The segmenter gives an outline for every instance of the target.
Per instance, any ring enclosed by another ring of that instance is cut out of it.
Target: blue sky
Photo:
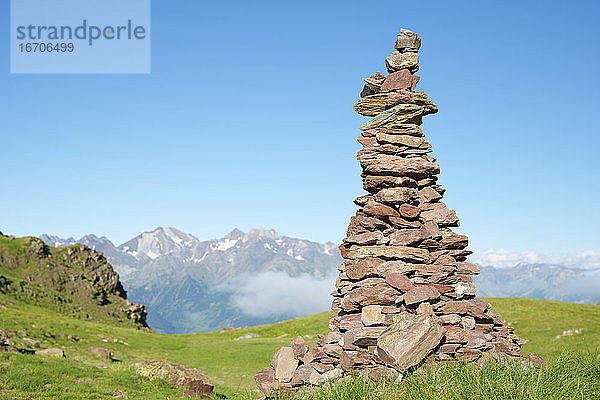
[[[286,235],[320,241],[340,242],[355,208],[351,199],[363,193],[356,159],[358,126],[366,120],[351,109],[363,85],[360,78],[385,69],[383,60],[392,50],[399,27],[411,28],[423,37],[419,86],[440,106],[440,113],[427,117],[424,126],[442,168],[440,183],[448,189],[444,202],[457,212],[474,251],[501,248],[547,252],[598,250],[600,180],[598,176],[599,120],[599,4],[595,2],[480,2],[314,1],[292,2],[174,1],[152,0],[152,73],[148,75],[10,75],[8,1],[1,3],[4,36],[0,43],[0,158],[0,231],[20,236],[45,233],[78,237],[89,232],[106,236],[118,244],[156,226],[173,226],[204,239],[222,236],[234,228],[273,228]]]

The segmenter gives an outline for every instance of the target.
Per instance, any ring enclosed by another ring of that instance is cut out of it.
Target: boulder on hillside
[[[61,357],[65,357],[65,354],[63,350],[58,348],[46,348],[48,349],[37,350],[34,354],[45,356]]]
[[[158,361],[146,360],[140,365],[136,371],[140,375],[145,376],[151,379],[165,379],[172,383],[176,387],[183,387],[187,388],[186,392],[188,396],[194,396],[202,398],[208,398],[212,392],[214,387],[209,378],[196,369],[181,365]]]
[[[113,359],[114,354],[112,350],[107,349],[98,347],[89,347],[88,350],[88,354],[92,354],[97,355],[104,359],[112,361]]]

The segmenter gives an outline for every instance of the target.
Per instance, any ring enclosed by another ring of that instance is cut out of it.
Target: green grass
[[[562,356],[545,371],[535,368],[524,369],[519,363],[514,362],[502,363],[490,362],[482,367],[472,364],[457,364],[425,369],[420,373],[415,373],[406,377],[398,384],[391,382],[374,383],[367,380],[357,379],[339,385],[326,385],[315,392],[301,393],[294,398],[298,400],[310,399],[315,400],[388,400],[392,399],[421,400],[448,399],[457,400],[520,399],[545,399],[552,400],[575,399],[600,399],[600,362],[596,354],[578,355],[570,353]],[[288,397],[281,395],[281,400]]]
[[[174,362],[197,368],[211,378],[216,387],[216,393],[235,399],[249,399],[257,396],[252,374],[268,365],[273,354],[280,347],[288,344],[296,336],[312,335],[328,331],[328,312],[277,324],[214,333],[181,335],[162,335],[135,329],[70,318],[23,303],[7,296],[0,297],[15,301],[15,305],[1,302],[8,310],[0,309],[0,329],[24,330],[30,338],[41,341],[41,347],[63,347],[68,358],[58,359],[22,354],[0,353],[0,399],[110,399],[118,390],[128,394],[129,399],[170,399],[181,398],[182,389],[174,389],[166,382],[149,381],[135,374],[135,363],[148,359]],[[442,390],[460,390],[455,398],[486,398],[486,385],[507,385],[507,392],[502,399],[518,398],[514,388],[524,385],[531,389],[534,382],[538,385],[530,398],[560,398],[544,394],[541,388],[549,385],[565,390],[563,398],[569,398],[570,393],[579,393],[575,398],[598,398],[588,396],[589,380],[593,378],[598,381],[599,362],[594,352],[600,347],[600,307],[526,299],[487,299],[515,329],[520,336],[532,340],[522,348],[525,353],[535,352],[548,360],[552,368],[543,375],[525,375],[513,369],[502,368],[480,373],[470,367],[445,370],[430,376],[409,376],[404,379],[412,383],[408,392],[397,398],[435,399],[453,395]],[[108,362],[87,354],[88,346],[109,348],[114,351],[117,362]],[[563,330],[585,328],[584,333],[555,339]],[[243,340],[233,340],[248,333],[257,333],[259,337]],[[582,394],[573,389],[579,378]],[[68,335],[83,339],[79,341],[68,340]],[[334,397],[330,399],[348,399],[357,397]],[[102,335],[110,338],[110,342],[104,342]],[[571,355],[560,358],[564,351]],[[588,353],[581,356],[576,353]],[[589,374],[584,371],[596,371]]]

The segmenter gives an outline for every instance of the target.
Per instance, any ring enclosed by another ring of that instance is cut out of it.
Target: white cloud
[[[235,280],[240,286],[233,298],[234,304],[240,308],[247,315],[255,317],[284,316],[296,317],[309,315],[330,310],[333,299],[330,295],[335,286],[335,278],[317,279],[308,275],[303,275],[296,277],[291,277],[284,272],[269,271],[255,275],[246,275]]]
[[[600,252],[593,250],[588,250],[578,253],[539,253],[532,251],[524,251],[520,252],[502,249],[491,249],[483,252],[475,253],[469,257],[469,261],[480,265],[489,266],[493,266],[499,268],[513,267],[520,263],[539,263],[573,268],[588,269],[593,269],[600,268]]]

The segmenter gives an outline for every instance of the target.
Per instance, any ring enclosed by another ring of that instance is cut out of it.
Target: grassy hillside
[[[121,284],[118,275],[102,254],[82,245],[77,245],[61,248],[57,248],[45,245],[40,239],[31,237],[15,238],[5,236],[0,233],[0,293],[33,305],[77,318],[130,326],[140,328],[145,325],[145,308],[131,304],[126,298],[126,293]]]
[[[35,350],[30,340],[22,340],[26,337],[39,341],[41,347],[63,347],[68,358],[57,359],[28,354],[0,353],[0,399],[105,399],[125,392],[130,399],[170,399],[181,398],[181,390],[172,388],[166,383],[148,381],[135,374],[135,363],[148,359],[176,362],[197,368],[209,376],[216,385],[216,392],[232,399],[248,399],[259,395],[248,391],[254,390],[253,373],[268,365],[274,352],[297,335],[312,335],[326,331],[329,312],[272,325],[203,334],[177,335],[161,335],[145,331],[65,317],[55,312],[40,312],[40,308],[26,304],[11,296],[0,295],[0,317],[0,329],[16,331],[10,338],[28,349]],[[535,352],[546,358],[551,364],[556,362],[562,351],[593,352],[600,348],[600,307],[526,299],[487,299],[509,322],[520,336],[532,340],[524,348],[525,353]],[[104,347],[114,350],[117,361],[111,363],[87,354],[88,346]],[[554,338],[567,329],[584,329],[583,333]],[[248,334],[259,335],[250,339],[234,340]],[[7,303],[1,299],[7,299],[16,304]]]

